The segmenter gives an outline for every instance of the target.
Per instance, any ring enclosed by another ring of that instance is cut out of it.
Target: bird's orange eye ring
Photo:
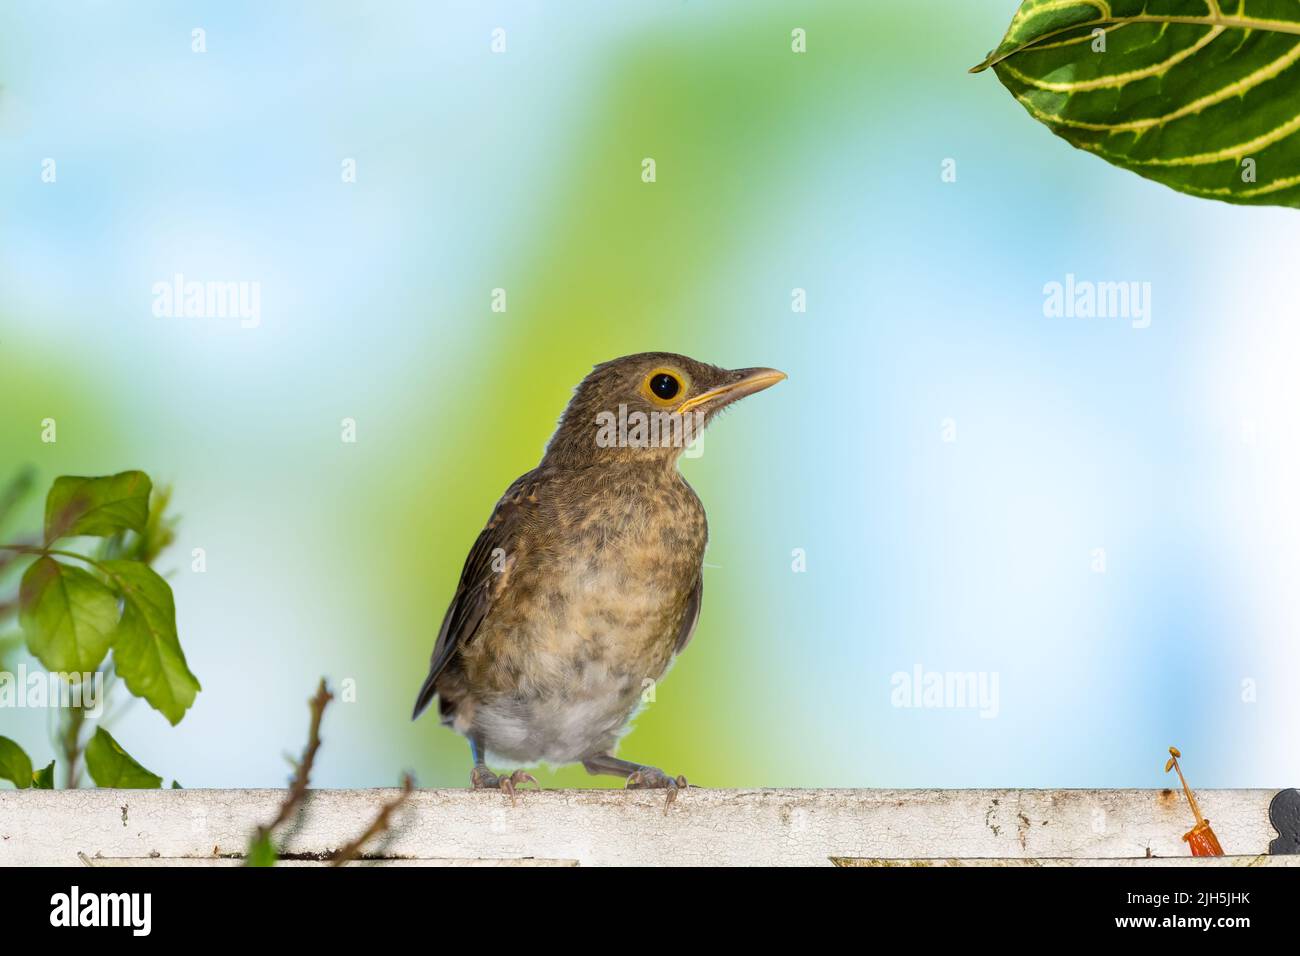
[[[656,405],[666,408],[674,405],[683,397],[686,390],[685,377],[677,370],[666,368],[657,368],[647,374],[642,384],[641,391],[643,395]]]

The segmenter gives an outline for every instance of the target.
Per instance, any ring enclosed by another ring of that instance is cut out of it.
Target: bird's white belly
[[[474,728],[489,753],[517,762],[563,764],[575,762],[596,754],[611,752],[641,701],[640,679],[628,673],[615,673],[599,661],[586,664],[577,681],[566,682],[564,693],[537,695],[512,695],[479,702],[474,711]]]

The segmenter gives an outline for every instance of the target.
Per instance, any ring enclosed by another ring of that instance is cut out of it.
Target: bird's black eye
[[[653,394],[662,400],[670,400],[678,394],[681,388],[681,382],[674,376],[665,372],[661,372],[654,375],[649,382],[649,387]]]

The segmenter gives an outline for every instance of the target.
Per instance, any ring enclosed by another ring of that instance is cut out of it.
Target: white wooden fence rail
[[[417,790],[394,817],[392,830],[366,849],[372,865],[765,865],[899,865],[995,864],[1000,865],[1191,865],[1183,835],[1192,822],[1183,794],[1168,790],[688,790],[665,813],[664,794],[644,791],[524,789],[514,805],[503,794],[462,790]],[[0,865],[233,865],[240,864],[252,830],[273,818],[285,793],[277,790],[0,791]],[[297,821],[279,834],[285,851],[303,866],[334,851],[361,833],[382,804],[398,795],[394,790],[312,790]],[[1266,856],[1275,835],[1267,816],[1273,790],[1201,790],[1197,796],[1228,857],[1195,865],[1300,865],[1300,856]]]

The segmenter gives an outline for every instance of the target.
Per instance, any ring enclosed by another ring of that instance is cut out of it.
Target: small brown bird
[[[589,773],[625,776],[628,788],[666,788],[670,800],[687,781],[613,754],[649,683],[659,680],[690,639],[700,615],[707,523],[701,502],[676,468],[681,453],[723,407],[787,378],[769,367],[726,370],[672,353],[641,353],[600,364],[577,386],[539,465],[509,486],[470,552],[434,647],[430,670],[414,704],[414,720],[437,695],[442,721],[470,740],[473,788],[499,788],[513,794],[516,785],[535,778],[521,770],[499,777],[487,767],[486,756],[528,764],[581,762]]]

